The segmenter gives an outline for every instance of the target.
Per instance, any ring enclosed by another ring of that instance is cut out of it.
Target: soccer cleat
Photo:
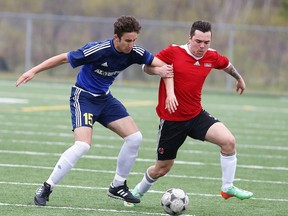
[[[49,197],[52,192],[51,187],[48,183],[44,182],[44,184],[40,187],[37,189],[34,199],[34,201],[35,205],[44,206],[45,206],[47,201],[49,201]]]
[[[127,188],[126,180],[123,185],[116,187],[113,184],[113,182],[109,188],[107,195],[113,198],[122,200],[127,202],[134,203],[140,203],[140,199],[137,198],[133,196],[131,192],[130,193],[128,186]]]
[[[140,184],[136,185],[134,189],[132,191],[132,195],[137,198],[140,199],[144,196],[140,194],[139,191],[139,185]],[[135,207],[136,204],[134,203],[124,201],[124,206],[129,207]]]
[[[234,186],[232,186],[227,189],[228,190],[223,191],[222,189],[221,193],[222,197],[227,200],[228,199],[232,197],[236,197],[241,200],[248,199],[252,197],[254,193],[240,189]]]

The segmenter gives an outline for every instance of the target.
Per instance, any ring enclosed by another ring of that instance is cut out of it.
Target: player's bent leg
[[[252,197],[253,193],[249,191],[243,190],[233,186],[235,175],[237,163],[236,152],[236,142],[235,138],[229,130],[225,126],[225,125],[219,122],[212,125],[207,132],[205,139],[206,140],[215,144],[219,145],[221,149],[221,156],[222,180],[222,188],[221,195],[224,199],[228,199],[232,197],[235,197],[241,200],[248,199]]]
[[[215,144],[219,146],[221,148],[221,152],[225,154],[230,154],[235,152],[236,150],[236,142],[235,138],[228,128],[222,123],[220,122],[216,122],[209,128],[205,136],[205,140]]]
[[[55,166],[53,171],[47,181],[52,187],[60,182],[76,164],[80,158],[88,152],[90,148],[90,145],[84,142],[80,141],[75,141],[75,143],[63,153]]]
[[[117,158],[117,165],[116,174],[114,181],[115,186],[120,185],[115,181],[119,180],[116,178],[117,176],[121,177],[119,179],[122,184],[125,180],[129,174],[135,162],[138,155],[138,151],[142,141],[142,135],[140,131],[137,132],[132,134],[124,138],[124,142],[121,148]]]
[[[74,166],[81,157],[90,149],[90,145],[84,142],[78,141],[76,141],[73,146],[69,148],[62,154],[48,179],[41,187],[37,189],[34,199],[34,203],[37,205],[45,206],[46,205],[46,201],[49,201],[49,196],[52,192],[54,186],[58,184],[68,173]]]
[[[117,158],[117,163],[116,174],[107,194],[110,197],[126,201],[132,203],[139,203],[141,200],[133,196],[126,184],[126,179],[130,172],[133,166],[138,155],[138,151],[143,138],[141,133],[138,129],[133,119],[129,116],[119,119],[108,124],[108,128],[115,132],[124,139],[124,143],[122,146]]]
[[[74,140],[77,141],[81,141],[86,143],[90,145],[91,145],[92,141],[92,139],[93,129],[91,127],[81,126],[82,127],[78,127],[74,129]]]
[[[139,130],[135,122],[131,116],[126,116],[126,117],[119,119],[109,123],[107,126],[108,128],[117,134],[121,137],[124,138],[138,131],[140,131]]]
[[[166,160],[162,161],[158,160],[155,165],[152,166],[148,168],[144,175],[141,182],[136,185],[132,192],[133,195],[141,200],[141,199],[144,195],[153,185],[157,180],[159,178],[167,174],[170,170],[174,163],[174,160]],[[135,207],[136,203],[124,202],[124,206],[129,207]]]
[[[125,141],[119,153],[117,160],[117,165],[116,174],[114,178],[113,182],[110,187],[107,195],[113,198],[125,200],[127,202],[135,203],[139,203],[140,201],[139,197],[134,197],[130,192],[127,186],[126,185],[126,179],[130,172],[134,164],[138,154],[138,150],[140,146],[140,144],[142,140],[142,136],[140,132],[139,131],[135,133],[124,138]]]
[[[38,188],[34,197],[34,202],[36,205],[45,206],[47,201],[49,201],[49,197],[52,192],[54,186],[58,184],[74,166],[77,162],[90,148],[90,143],[88,143],[81,141],[75,141],[75,143],[62,154],[54,168],[51,174],[47,180],[42,186]],[[77,128],[74,130],[75,138],[82,138],[87,137],[83,140],[90,140],[89,136],[92,136],[91,130],[93,129],[86,127],[82,127],[82,130],[81,128]],[[81,133],[81,135],[79,136],[76,135]]]

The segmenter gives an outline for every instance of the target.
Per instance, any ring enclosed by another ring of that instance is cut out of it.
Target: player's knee
[[[137,132],[132,134],[124,138],[125,142],[125,144],[126,144],[131,148],[136,149],[138,150],[143,139],[143,137],[140,131]]]
[[[231,148],[235,149],[236,145],[236,140],[234,136],[233,135],[229,137],[227,142],[230,147]]]
[[[133,134],[132,133],[133,136],[133,138],[136,144],[137,143],[140,145],[143,139],[142,133],[139,131]]]
[[[124,138],[125,141],[131,143],[141,143],[143,139],[143,137],[140,131],[138,131]]]
[[[222,145],[222,151],[225,152],[230,153],[235,152],[236,146],[236,140],[234,136],[232,135],[230,136],[229,136],[226,138],[224,143],[226,144]]]
[[[90,147],[91,146],[87,143],[82,141],[75,141],[74,146],[75,152],[80,155],[81,155],[81,156],[85,154],[89,151]]]

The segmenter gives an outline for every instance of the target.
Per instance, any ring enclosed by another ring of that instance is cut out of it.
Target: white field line
[[[40,208],[51,209],[64,210],[83,211],[94,212],[98,212],[117,213],[122,213],[125,215],[154,215],[167,216],[167,214],[161,213],[152,213],[129,210],[110,209],[106,209],[88,208],[72,207],[64,206],[58,207],[60,206],[48,206],[42,207],[34,205],[21,204],[9,203],[0,203],[0,206],[11,206],[16,207],[35,208]],[[196,215],[191,215],[183,214],[183,216],[194,216]]]
[[[278,132],[276,131],[283,132],[287,132],[286,128],[287,126],[287,122],[286,121],[282,119],[278,121],[270,122],[268,123],[262,122],[262,124],[255,122],[249,124],[245,121],[245,126],[251,129],[242,129],[242,127],[239,128],[237,125],[231,125],[230,128],[237,130],[237,133],[247,133],[252,134],[255,129],[258,130],[271,130],[271,132]],[[37,116],[41,116],[42,122],[49,120],[49,122],[58,117],[60,116],[64,117],[62,112],[46,112],[45,115],[42,113],[32,112],[34,113],[25,113],[24,117],[19,110],[17,112],[13,113],[13,118],[18,119],[20,115],[23,120],[21,124],[21,125],[34,128],[39,126],[43,128],[43,124],[39,123],[31,123],[30,115],[34,116],[33,117]],[[151,131],[155,133],[155,132],[157,128],[159,121],[156,115],[152,114],[147,115],[142,113],[136,114],[135,113],[131,116],[136,116],[137,114],[137,121],[141,120],[145,122],[151,122],[151,118],[155,124],[154,128],[156,129]],[[65,118],[65,122],[69,123],[65,125],[62,125],[69,129],[71,128],[70,123],[69,113],[67,110],[67,118]],[[14,126],[13,122],[11,122],[3,121],[3,126]],[[2,118],[8,117],[3,112],[0,116]],[[12,111],[14,110],[10,106],[7,110]],[[244,123],[244,120],[240,119],[236,121],[243,121]],[[62,110],[62,106],[58,106],[61,108]],[[49,109],[51,110],[51,106]],[[157,119],[154,118],[156,117]]]
[[[287,136],[288,134],[287,129],[286,131],[287,126],[287,122],[283,121],[275,121],[267,123],[262,122],[262,124],[255,122],[248,124],[246,119],[245,122],[245,126],[251,129],[244,129],[240,128],[236,125],[234,126],[230,126],[231,129],[237,131],[237,134],[243,136],[243,134],[248,135],[259,134],[259,130],[267,130],[266,133],[269,132],[269,134],[276,134],[277,136],[282,135]],[[21,116],[22,121],[20,125],[26,128],[31,127],[33,131],[35,128],[39,128],[43,127],[43,124],[35,123],[30,123],[31,120],[29,111],[24,117],[19,111],[15,110],[13,117],[17,119],[17,115]],[[158,122],[157,118],[155,121],[156,114],[152,116],[143,115],[143,113],[136,114],[132,115],[137,117],[137,121],[140,120],[145,122],[149,121],[151,123],[148,118],[152,118],[155,125],[150,131],[146,132],[147,133],[155,135],[156,133]],[[55,118],[59,117],[63,118],[63,112],[46,112],[44,117],[40,112],[39,116],[41,116],[42,122],[51,122]],[[67,111],[67,118],[64,123],[67,122],[67,124],[63,125],[55,125],[54,127],[58,128],[71,130],[71,125],[69,117]],[[1,125],[6,126],[10,126],[15,127],[15,123],[11,122],[3,121]],[[3,118],[3,119],[7,117],[7,115],[0,115],[0,119]],[[34,117],[37,113],[34,112],[30,114]],[[5,110],[13,112],[10,107]],[[245,120],[238,119],[239,123],[240,122]]]
[[[31,93],[26,93],[22,91],[16,91],[9,94],[11,95],[19,97],[24,98],[22,97],[34,98],[41,97],[50,98],[50,97],[54,99],[59,97],[64,98],[68,98],[69,96],[70,90],[73,84],[72,80],[70,85],[65,83],[61,84],[55,83],[36,83],[38,82],[30,83],[28,87],[26,88],[47,89],[51,89],[52,86],[54,89],[67,90],[67,96],[66,94],[58,95],[60,96],[50,93],[52,94],[46,93],[48,94],[37,94],[37,90],[35,94]],[[268,106],[259,106],[245,105],[239,106],[241,105],[224,104],[220,104],[216,106],[213,104],[206,102],[205,107],[210,109],[210,107],[214,109],[215,110],[239,110],[251,112],[274,113],[288,113],[288,108],[274,107],[269,106],[271,104],[267,104]],[[124,87],[119,88],[115,87],[116,88],[111,88],[113,94],[113,91],[122,92],[128,94],[132,92],[133,92],[133,88],[122,88]],[[8,81],[4,80],[6,81],[0,81],[2,87],[8,86],[9,87],[15,83]],[[278,99],[281,103],[283,101],[283,97]],[[153,92],[157,95],[157,89]]]
[[[288,137],[288,132],[285,125],[281,126],[279,124],[275,125],[269,124],[268,128],[266,124],[263,124],[263,125],[254,127],[252,124],[249,129],[241,129],[237,128],[237,136],[240,137],[245,135],[245,137],[248,136],[253,136],[255,139],[255,135],[259,135],[259,130],[263,129],[264,130],[269,130],[265,134],[266,136],[269,131],[269,136],[270,134],[273,138],[274,136],[278,138],[280,136]],[[21,127],[26,129],[31,128],[32,132],[36,128],[44,128],[43,124],[32,123],[28,122],[21,122]],[[53,128],[61,129],[67,131],[71,131],[72,127],[70,124],[62,125],[57,124],[59,125],[54,125]],[[3,121],[1,125],[5,127],[5,128],[10,127],[16,128],[15,127],[15,122],[11,122]],[[146,132],[146,134],[151,134],[151,136],[155,135],[156,138],[157,130],[156,132],[157,126],[156,128],[157,122],[155,125],[155,130],[151,129],[150,131]],[[45,118],[49,119],[49,120],[53,119],[53,118],[45,116]],[[58,116],[63,115],[59,113],[58,112]],[[58,117],[54,115],[53,115],[53,117]],[[100,128],[101,132],[103,128]],[[100,129],[98,127],[97,130],[99,130]],[[46,121],[43,119],[42,117],[43,121]],[[28,118],[27,121],[29,121]]]
[[[223,104],[215,106],[215,104],[213,104],[205,103],[205,107],[206,109],[221,110],[229,110],[229,111],[233,110],[237,110],[249,112],[266,113],[284,113],[284,114],[288,113],[288,108],[282,107],[276,107],[278,108],[267,106],[262,106],[242,105],[243,106],[228,104]],[[24,98],[22,97],[33,98],[41,98],[45,97],[46,99],[48,98],[59,99],[68,98],[69,96],[69,91],[71,87],[70,88],[65,86],[64,89],[67,89],[67,95],[43,94],[34,94],[19,92],[14,92],[16,93],[11,95],[16,95],[21,97],[22,100]],[[151,106],[155,106],[156,102],[158,101],[154,101],[148,104]],[[143,100],[142,99],[140,102],[139,100],[139,105],[140,107],[142,102],[143,104]],[[69,105],[68,103],[67,105],[67,109],[68,109]],[[49,106],[46,107],[50,110]],[[120,90],[122,89],[116,89],[118,90],[116,91]],[[63,89],[63,87],[60,88]],[[137,101],[134,102],[137,103]]]
[[[63,185],[60,184],[56,186],[59,187],[65,188],[91,190],[108,190],[108,188],[104,187],[97,187],[85,186],[81,186]],[[6,182],[0,181],[0,184],[7,185],[27,186],[39,186],[39,184],[32,183],[14,182]],[[266,201],[285,202],[288,202],[288,199],[282,199],[262,198],[254,197],[250,199]],[[220,197],[220,194],[207,194],[193,193],[187,192],[187,195],[190,196],[196,196],[213,197]],[[163,193],[163,191],[149,190],[148,193],[164,194]]]
[[[58,131],[59,132],[54,132],[43,131],[35,132],[35,128],[41,129],[42,130],[46,130],[43,126],[43,125],[32,127],[31,130],[28,130],[28,126],[25,126],[25,124],[21,125],[21,127],[27,129],[25,130],[17,130],[13,129],[14,127],[10,129],[9,127],[5,127],[4,123],[5,121],[3,120],[2,128],[7,128],[5,129],[0,130],[0,133],[7,134],[13,134],[36,135],[40,135],[46,137],[56,136],[60,135],[64,137],[73,137],[72,129],[72,125],[71,127],[66,125],[56,125],[52,127]],[[288,131],[284,130],[280,130],[276,131],[274,129],[268,133],[269,132],[265,133],[271,137],[271,141],[278,144],[284,143],[287,144],[288,135]],[[257,140],[258,142],[260,141],[264,143],[267,142],[266,137],[259,134],[259,132],[251,132],[253,133],[247,131],[247,133],[240,130],[238,130],[238,134],[236,136],[238,139],[242,138],[246,140],[253,140],[250,142]],[[145,132],[144,139],[146,141],[152,142],[156,143],[155,142],[157,135],[156,127],[155,126],[155,130],[150,130],[152,131]],[[95,128],[95,133],[94,137],[102,139],[100,138],[102,137],[97,134],[103,133],[107,133],[108,131],[101,128]],[[101,136],[106,138],[106,139],[116,139],[113,137],[117,135],[111,133],[111,138],[109,138],[106,136]],[[185,142],[187,143],[188,142],[194,139],[189,139]],[[238,143],[238,145],[242,145],[242,143]],[[120,140],[120,139],[121,138],[117,137],[116,138]],[[146,138],[148,137],[154,137],[152,138]],[[29,121],[28,118],[27,121]],[[71,133],[66,133],[69,132]]]
[[[268,128],[267,124],[263,124],[260,126],[255,125],[251,125],[249,129],[241,129],[237,128],[237,137],[246,136],[244,137],[252,136],[255,140],[255,134],[257,139],[257,136],[259,136],[259,130],[267,130],[265,134],[266,136],[269,131],[269,135],[271,135],[271,137],[279,138],[279,137],[283,136],[287,138],[288,136],[288,132],[285,125],[281,126],[278,124],[274,124],[276,125],[269,124]],[[21,127],[26,129],[27,130],[32,131],[36,129],[34,128],[45,128],[42,124],[32,123],[28,122],[29,118],[28,117],[27,122],[21,122]],[[64,125],[62,124],[54,125],[53,128],[55,128],[67,131],[71,131],[72,127],[69,121],[67,119],[68,124]],[[1,125],[9,130],[9,126],[15,128],[15,122],[11,122],[3,121]],[[156,132],[157,126],[156,128],[157,123],[156,122],[155,127],[154,126],[155,130],[151,129],[151,130],[146,132],[146,134],[151,134],[151,136],[155,136],[156,138],[157,130]],[[46,121],[53,119],[54,117],[57,118],[57,116],[53,114],[53,118],[46,116],[45,115]],[[105,128],[97,128],[97,132],[99,130],[104,131]],[[58,117],[59,116],[63,114],[58,113]],[[42,117],[41,120],[45,121]],[[261,134],[259,138],[263,137],[262,136]],[[1,117],[5,118],[5,115]],[[145,118],[144,116],[143,119]]]
[[[62,155],[59,153],[52,153],[42,152],[22,151],[2,150],[0,150],[0,153],[7,154],[29,155],[34,156],[40,156],[38,155],[45,156],[54,156],[59,157]],[[237,165],[237,168],[254,169],[265,170],[269,170],[288,171],[288,167],[271,167],[267,166],[251,165]],[[175,164],[184,165],[206,166],[215,166],[219,167],[219,163],[211,163],[197,162],[185,161],[175,160]],[[111,160],[115,161],[117,160],[117,156],[106,156],[88,155],[84,155],[82,158],[96,159],[101,160]],[[136,161],[143,162],[149,162],[153,163],[156,161],[153,159],[137,158]]]
[[[42,141],[44,140],[27,140],[23,139],[19,140],[15,139],[11,139],[10,141],[9,139],[9,143],[22,144],[44,145],[67,146],[68,147],[72,145],[72,143],[68,142]],[[239,158],[240,157],[248,157],[261,158],[272,159],[287,160],[288,158],[287,156],[277,155],[264,155],[246,154],[238,153]],[[191,154],[212,155],[219,155],[219,152],[212,152],[196,150],[183,150],[179,149],[178,153],[185,154]],[[95,143],[93,141],[93,148],[109,149],[113,149],[120,150],[121,146],[115,145],[111,145],[108,143],[101,143],[103,144]],[[142,147],[144,144],[143,143],[141,147],[140,147],[140,151],[148,151],[155,152],[157,148],[152,148]],[[255,149],[266,149],[267,146],[256,146],[257,148]],[[252,145],[246,144],[248,145],[244,145],[244,148],[253,148],[253,145]],[[268,146],[268,150],[276,148],[277,151],[277,147],[273,146],[273,147]],[[0,139],[0,142],[6,142],[2,139]],[[282,147],[281,149],[280,147],[279,151],[283,151]],[[145,138],[143,142],[147,141]],[[288,152],[288,147],[287,150]]]
[[[48,132],[24,131],[14,130],[0,129],[0,134],[10,134],[25,135],[38,136],[59,137],[66,137],[73,138],[73,133],[60,133]],[[244,144],[240,143],[242,144],[238,144],[238,148],[250,148],[271,150],[288,151],[287,143],[284,144],[287,146],[278,146],[260,145]],[[104,140],[116,140],[120,141],[122,140],[120,137],[116,136],[103,136],[96,134],[94,135],[93,136],[94,140],[99,140],[97,139]],[[150,142],[155,143],[156,141],[156,136],[155,134],[155,139],[145,138],[145,136],[143,142]],[[184,143],[186,144],[193,145],[199,145],[199,143],[192,142],[188,140]]]
[[[221,178],[216,178],[199,176],[181,175],[166,174],[165,178],[169,178],[188,179],[207,180],[209,181],[213,180],[214,181],[221,181]],[[0,164],[0,167],[18,168],[23,169],[40,169],[53,170],[54,167],[40,166],[36,166],[21,164]],[[244,182],[254,183],[273,184],[284,185],[288,185],[288,182],[278,181],[261,180],[245,179],[235,178],[235,182],[239,181]],[[73,167],[72,171],[79,172],[98,173],[106,174],[110,174],[114,175],[115,174],[115,170],[104,170],[86,169]],[[138,175],[143,176],[143,172],[130,172],[130,175]]]
[[[53,132],[37,131],[39,132],[28,130],[30,131],[19,130],[0,129],[0,134],[7,134],[28,135],[32,135],[44,137],[72,137],[73,139],[73,133],[71,128],[67,130],[69,131],[70,129],[71,133],[61,132]],[[280,147],[282,148],[278,150],[288,150],[287,143],[288,133],[284,132],[279,132],[279,136],[271,136],[271,142],[279,144],[283,144],[287,146],[284,147]],[[248,135],[242,134],[244,135],[237,135],[237,137],[243,136],[245,140],[251,140],[251,142],[254,142],[255,140],[260,141],[263,143],[267,142],[266,138],[264,136],[254,135]],[[102,130],[96,129],[97,130],[95,134],[94,136],[93,134],[94,141],[95,139],[116,140],[121,140],[121,138],[116,136],[112,136],[115,134],[112,134],[108,136],[103,136],[99,135]],[[156,135],[155,133],[155,138],[146,138],[146,136],[145,136],[143,141],[155,143],[156,141]],[[188,139],[185,143],[189,144],[193,143],[193,139]],[[240,147],[244,144],[238,142],[238,147]],[[272,146],[271,145],[271,149],[276,150],[277,150],[277,146],[276,145],[276,149]],[[253,145],[248,144],[253,148],[254,145]],[[156,129],[153,133],[153,136],[155,132],[156,134]],[[54,127],[57,128],[59,127]]]
[[[26,99],[10,98],[6,98],[0,97],[0,104],[18,104],[16,103],[24,104],[22,103],[27,104],[28,102],[28,100]]]

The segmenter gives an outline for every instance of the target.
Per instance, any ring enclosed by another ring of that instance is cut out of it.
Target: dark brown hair
[[[207,21],[204,21],[200,20],[202,21],[197,21],[193,23],[190,31],[190,35],[191,37],[195,35],[195,31],[198,30],[204,33],[207,32],[209,32],[209,30],[212,34],[212,28],[211,23]]]
[[[139,23],[134,17],[130,16],[126,16],[122,15],[124,16],[120,16],[114,24],[114,34],[116,34],[120,39],[124,33],[129,32],[135,32],[138,34],[140,33],[141,27]]]

